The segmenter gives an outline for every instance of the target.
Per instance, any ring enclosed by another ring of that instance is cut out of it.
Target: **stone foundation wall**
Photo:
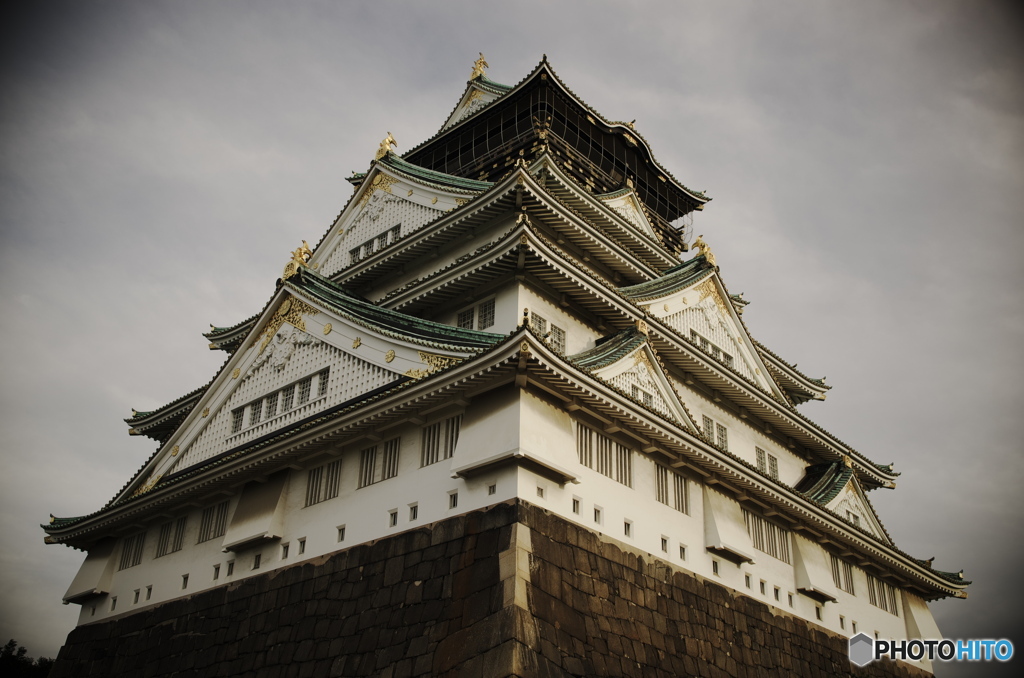
[[[876,663],[857,670],[847,660],[845,639],[708,581],[674,569],[648,555],[632,553],[584,529],[523,502],[498,505],[116,618],[75,628],[60,652],[51,678],[94,676],[249,676],[255,678],[343,676],[465,676],[470,677],[657,676],[746,677],[775,676],[930,676],[906,664]]]

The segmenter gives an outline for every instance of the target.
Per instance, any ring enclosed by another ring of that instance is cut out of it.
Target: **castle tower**
[[[966,594],[962,574],[943,572],[897,548],[871,506],[869,491],[895,488],[896,473],[812,422],[798,407],[830,389],[754,340],[741,316],[747,302],[726,288],[728,268],[688,226],[711,198],[673,178],[632,124],[606,120],[564,85],[545,59],[514,88],[488,79],[482,54],[458,103],[437,134],[400,156],[389,132],[366,172],[352,176],[353,196],[316,246],[295,249],[264,308],[241,322],[206,332],[210,349],[224,351],[227,360],[208,383],[154,411],[132,413],[128,432],[158,441],[156,451],[107,505],[87,516],[51,519],[45,540],[88,553],[64,600],[81,606],[80,621],[58,659],[54,676],[71,675],[495,675],[683,675],[713,664],[733,676],[737,666],[760,666],[772,672],[850,674],[844,640],[859,632],[894,639],[939,637],[927,601]],[[929,664],[875,664],[857,675],[914,675]]]

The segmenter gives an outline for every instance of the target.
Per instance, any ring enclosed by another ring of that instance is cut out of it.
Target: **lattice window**
[[[458,313],[457,320],[457,327],[464,329],[473,329],[475,310],[474,308],[469,308]]]
[[[566,334],[565,330],[555,325],[551,325],[551,333],[550,344],[553,350],[560,354],[564,354],[566,350]]]
[[[716,424],[717,438],[717,442],[718,446],[724,450],[728,450],[728,433],[726,427],[721,424]]]
[[[234,409],[232,415],[232,433],[236,433],[242,429],[244,420],[245,407]]]
[[[730,367],[734,365],[734,357],[729,353],[725,351],[718,346],[712,343],[706,338],[691,329],[690,334],[691,340],[701,348],[701,350]]]
[[[830,553],[832,575],[836,587],[848,593],[855,595],[853,575],[853,568],[851,564]]]
[[[482,302],[478,307],[478,311],[477,328],[481,330],[494,326],[495,317],[495,301],[493,298]]]
[[[752,513],[746,509],[743,509],[744,520],[747,531],[751,538],[755,548],[782,561],[787,563],[791,562],[790,554],[789,531],[778,526],[759,515]]]
[[[286,412],[292,409],[293,407],[295,391],[295,385],[291,385],[281,390],[281,413]]]
[[[706,415],[703,415],[703,422],[702,433],[704,438],[709,442],[714,443],[714,421]]]
[[[543,317],[531,311],[530,320],[531,327],[537,335],[544,336],[547,332],[547,320]]]
[[[773,455],[768,455],[768,465],[769,467],[768,472],[770,477],[774,479],[778,479],[778,462],[777,458]]]
[[[312,383],[312,377],[307,377],[298,382],[298,404],[303,404],[309,401]]]
[[[261,399],[252,403],[249,407],[250,412],[249,425],[251,426],[257,424],[261,419],[263,408],[263,400]]]
[[[280,392],[274,392],[266,397],[265,402],[266,417],[269,419],[274,417],[277,413],[277,408]]]
[[[463,415],[460,414],[424,427],[423,431],[421,457],[421,466],[431,465],[441,460],[450,458],[453,454],[457,443]]]
[[[118,569],[122,570],[139,565],[141,563],[145,532],[143,532],[123,538],[121,556]]]
[[[577,421],[577,450],[581,464],[589,467],[610,478],[632,488],[632,450],[613,440],[609,437]]]
[[[183,516],[174,521],[163,524],[160,529],[156,553],[156,557],[158,558],[171,553],[179,551],[183,548],[183,541],[187,518]]]
[[[213,506],[208,507],[202,511],[199,533],[197,543],[202,543],[224,535],[226,531],[227,514],[230,501],[226,500]]]
[[[341,459],[329,463],[309,470],[307,476],[307,485],[305,506],[309,506],[337,497],[340,490],[341,468]]]
[[[658,501],[684,513],[689,513],[688,483],[685,477],[659,464],[656,467],[656,496]]]
[[[318,373],[318,398],[326,395],[328,386],[329,374],[329,368],[325,368]]]
[[[899,616],[898,603],[898,595],[895,587],[871,575],[867,575],[869,601],[872,605],[877,607],[894,615]]]
[[[774,479],[778,479],[778,460],[776,456],[768,453],[759,447],[755,447],[756,464],[758,469],[763,473]]]

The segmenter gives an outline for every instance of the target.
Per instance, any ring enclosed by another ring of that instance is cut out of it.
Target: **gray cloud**
[[[871,495],[900,547],[975,579],[970,599],[935,604],[939,626],[950,637],[1014,637],[1023,626],[1013,568],[1021,525],[1022,302],[1024,131],[1020,12],[1006,4],[977,2],[855,3],[504,3],[500,10],[475,3],[126,3],[53,3],[25,8],[7,28],[0,61],[0,312],[4,318],[1,453],[8,468],[0,494],[1,558],[0,636],[16,637],[34,654],[55,654],[75,617],[58,603],[82,556],[65,548],[43,546],[37,524],[48,515],[89,513],[104,504],[154,450],[152,444],[127,437],[120,417],[170,400],[207,381],[221,362],[198,333],[246,317],[264,305],[289,251],[302,239],[317,241],[352,192],[344,177],[366,167],[381,136],[391,130],[404,151],[435,133],[456,102],[477,52],[485,51],[493,79],[514,84],[546,54],[569,87],[609,118],[632,120],[676,178],[715,197],[695,226],[715,248],[727,285],[753,302],[744,316],[756,338],[835,386],[827,402],[803,405],[804,412],[878,462],[894,461],[904,473],[896,491]]]

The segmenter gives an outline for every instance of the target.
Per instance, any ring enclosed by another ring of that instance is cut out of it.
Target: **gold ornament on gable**
[[[304,332],[307,331],[303,315],[311,315],[319,312],[315,308],[300,300],[289,297],[284,300],[275,314],[261,333],[254,340],[252,345],[261,340],[259,353],[262,353],[282,324],[287,323]]]

